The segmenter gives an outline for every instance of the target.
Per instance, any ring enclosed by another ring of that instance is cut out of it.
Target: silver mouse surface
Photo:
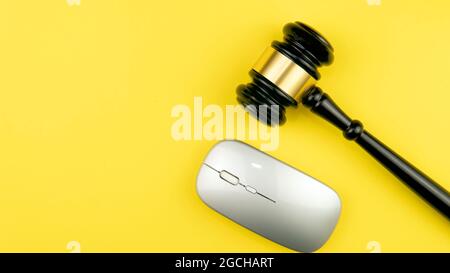
[[[327,240],[334,229],[339,217],[341,208],[341,202],[336,192],[322,183],[300,171],[240,141],[226,140],[218,143],[210,150],[201,167],[197,177],[197,191],[200,198],[211,208],[237,223],[269,239],[293,250],[304,252],[313,252],[322,246]]]

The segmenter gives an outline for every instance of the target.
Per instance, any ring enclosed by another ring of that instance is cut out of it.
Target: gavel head
[[[249,74],[252,79],[251,83],[239,85],[237,89],[237,99],[250,113],[261,121],[269,125],[283,124],[285,121],[285,108],[291,106],[296,107],[301,94],[312,87],[316,81],[320,79],[320,75],[317,68],[321,66],[330,64],[333,60],[333,49],[329,42],[315,30],[303,23],[297,22],[285,25],[283,29],[284,37],[284,41],[273,41],[271,47],[267,48],[263,54],[253,67]]]

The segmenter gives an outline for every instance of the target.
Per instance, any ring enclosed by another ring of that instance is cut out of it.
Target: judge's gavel
[[[237,86],[237,100],[253,115],[261,121],[271,125],[283,124],[285,120],[285,107],[296,106],[298,101],[343,131],[344,137],[357,143],[420,196],[450,220],[450,197],[449,192],[385,145],[364,129],[360,121],[349,118],[333,101],[328,95],[314,84],[321,77],[317,69],[321,65],[329,65],[333,59],[333,48],[325,38],[306,24],[297,22],[286,24],[283,30],[284,36],[284,41],[273,41],[272,46],[268,48],[254,66],[250,72],[253,81],[249,84]]]

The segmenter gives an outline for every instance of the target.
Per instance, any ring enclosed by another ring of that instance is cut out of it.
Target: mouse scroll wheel
[[[239,182],[239,178],[236,176],[224,170],[223,170],[219,172],[219,174],[220,178],[233,185],[237,185]]]

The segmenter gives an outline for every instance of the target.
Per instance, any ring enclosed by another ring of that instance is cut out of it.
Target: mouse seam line
[[[276,201],[266,196],[265,195],[258,192],[255,193],[263,197],[264,198],[265,198],[270,201],[274,203],[276,203]]]
[[[218,173],[220,173],[220,171],[219,171],[208,164],[207,163],[203,163],[204,165],[217,172]]]

